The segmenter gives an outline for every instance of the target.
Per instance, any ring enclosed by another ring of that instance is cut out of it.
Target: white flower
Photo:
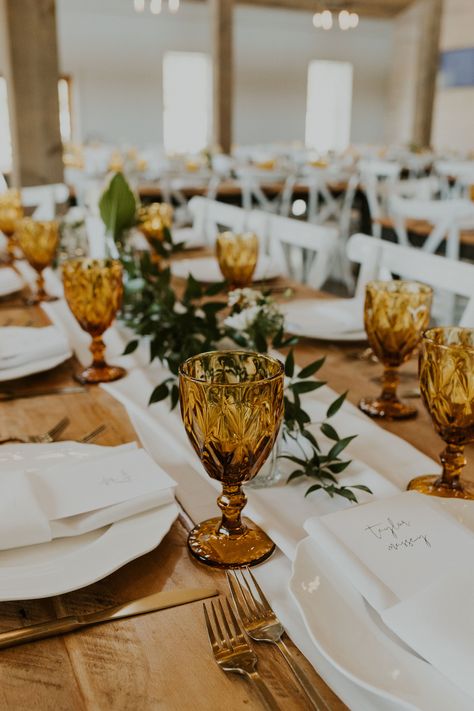
[[[239,331],[245,331],[250,328],[256,319],[261,309],[259,306],[253,306],[244,309],[239,313],[229,316],[225,319],[224,324],[229,327]]]
[[[242,289],[236,289],[230,292],[228,296],[228,306],[232,307],[238,304],[244,308],[255,306],[263,298],[263,294],[260,291],[249,288],[244,288]]]

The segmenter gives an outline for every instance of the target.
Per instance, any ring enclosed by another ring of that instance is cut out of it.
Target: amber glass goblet
[[[147,240],[152,249],[152,258],[155,263],[160,264],[162,260],[162,256],[156,251],[156,243],[164,241],[164,229],[171,230],[173,221],[173,207],[166,203],[151,203],[151,204],[140,207],[137,213],[137,226]]]
[[[57,251],[59,240],[59,224],[55,221],[37,221],[30,218],[24,218],[19,222],[15,233],[18,245],[29,263],[38,273],[37,282],[37,291],[29,300],[30,303],[39,303],[39,302],[56,300],[56,298],[47,294],[44,283],[43,270],[52,264]]]
[[[255,564],[264,560],[273,552],[275,545],[264,532],[247,519],[241,519],[241,512],[247,500],[241,485],[255,477],[271,452],[280,428],[283,414],[283,401],[284,369],[280,362],[266,355],[239,351],[222,351],[202,354],[189,359],[180,368],[179,385],[181,412],[187,434],[208,475],[222,483],[222,493],[217,500],[223,516],[204,521],[192,530],[188,538],[188,546],[192,554],[203,563],[218,567],[238,567]]]
[[[244,287],[250,283],[256,267],[259,249],[259,244],[257,235],[253,233],[244,233],[238,234],[228,231],[218,234],[216,242],[216,254],[220,269],[225,279],[229,282],[232,287],[237,288]]]
[[[359,404],[360,409],[370,416],[391,419],[406,419],[416,416],[417,409],[399,400],[396,393],[399,377],[397,368],[408,360],[418,345],[422,334],[429,324],[432,295],[432,290],[429,286],[413,281],[394,280],[369,282],[366,287],[364,314],[365,327],[370,345],[377,358],[384,366],[382,394],[375,398],[363,398]]]
[[[441,476],[435,475],[420,476],[412,480],[406,488],[430,495],[468,499],[474,499],[474,486],[461,481],[461,472],[466,463],[463,446],[474,441],[474,329],[455,327],[440,327],[427,330],[422,339],[419,361],[420,390],[423,402],[433,421],[436,431],[447,445],[440,457],[443,469]]]
[[[15,259],[15,241],[14,236],[18,222],[23,218],[23,209],[21,202],[20,191],[16,189],[10,189],[0,195],[0,231],[7,237],[7,263],[11,264]]]
[[[82,382],[91,383],[110,382],[123,377],[126,373],[124,368],[107,364],[105,360],[105,345],[102,339],[102,335],[112,323],[121,304],[123,293],[123,278],[122,265],[118,260],[81,258],[70,260],[64,263],[62,268],[65,297],[72,312],[82,329],[92,336],[91,350],[93,358],[92,364],[76,377]]]

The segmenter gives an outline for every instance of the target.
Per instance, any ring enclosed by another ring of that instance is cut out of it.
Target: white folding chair
[[[360,182],[366,195],[370,213],[372,228],[372,233],[374,237],[381,238],[382,234],[382,226],[380,222],[381,218],[385,216],[389,196],[393,194],[395,190],[395,186],[400,175],[400,165],[391,161],[373,160],[361,160],[358,165],[358,169],[360,174]]]
[[[270,255],[279,266],[283,274],[289,277],[308,284],[314,288],[320,289],[329,276],[332,264],[337,255],[337,241],[338,233],[336,228],[316,225],[281,216],[269,215],[267,224],[268,236],[268,248]]]
[[[467,161],[451,160],[440,160],[435,163],[435,171],[440,177],[443,198],[455,198],[468,197],[467,192],[467,188],[474,183],[474,160]]]
[[[212,246],[218,233],[227,230],[235,232],[241,232],[248,229],[246,224],[248,220],[249,213],[239,207],[202,197],[196,196],[191,199],[189,203],[189,209],[193,216],[193,230],[201,237],[203,241]]]
[[[392,196],[389,202],[389,212],[393,219],[395,231],[400,245],[410,246],[406,224],[406,220],[416,220],[425,221],[431,224],[433,228],[423,245],[421,249],[429,253],[435,253],[445,238],[446,240],[446,256],[452,259],[459,259],[460,253],[460,230],[462,226],[474,224],[474,204],[469,201],[456,199],[448,200],[418,200],[408,199],[397,196]]]
[[[438,294],[442,303],[434,306],[433,312],[440,322],[448,325],[456,321],[452,303],[456,296],[464,297],[467,301],[459,320],[460,324],[466,326],[474,326],[474,264],[454,260],[441,256],[427,253],[415,248],[401,245],[382,240],[375,240],[370,236],[362,234],[355,234],[348,240],[347,251],[350,260],[361,265],[356,290],[356,296],[363,297],[367,282],[395,274],[405,279],[415,280],[430,284]],[[446,295],[451,297],[446,300]]]
[[[60,183],[56,184],[26,187],[21,189],[21,199],[23,207],[36,207],[32,215],[35,219],[42,220],[52,220],[55,218],[57,205],[65,203],[68,199],[70,194],[67,185]]]

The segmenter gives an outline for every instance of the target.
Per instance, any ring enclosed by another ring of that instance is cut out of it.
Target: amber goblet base
[[[443,478],[437,475],[425,475],[414,478],[408,485],[407,490],[417,491],[424,494],[429,495],[447,498],[454,498],[470,500],[474,500],[474,487],[458,481],[452,483],[444,481]]]
[[[386,399],[382,397],[368,397],[362,399],[359,404],[359,408],[365,413],[371,417],[398,420],[413,418],[417,416],[417,410],[416,408],[401,401],[397,398],[391,399]]]
[[[104,382],[111,382],[120,379],[126,375],[127,371],[122,367],[104,364],[104,366],[100,366],[92,365],[83,370],[82,372],[75,375],[75,379],[82,384],[96,384]]]
[[[213,567],[222,568],[238,568],[255,565],[262,562],[271,556],[275,549],[275,544],[258,526],[245,517],[242,520],[244,530],[236,535],[224,535],[221,529],[222,520],[219,516],[204,521],[193,528],[188,537],[188,547],[192,555],[200,562]]]

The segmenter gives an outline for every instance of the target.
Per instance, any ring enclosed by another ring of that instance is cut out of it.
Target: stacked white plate
[[[195,259],[185,259],[174,262],[170,268],[174,276],[186,278],[191,274],[198,281],[206,283],[214,283],[222,281],[224,279],[218,265],[217,259],[213,257],[207,257]],[[274,279],[280,275],[280,268],[266,255],[260,255],[253,277],[253,281],[261,281]]]

